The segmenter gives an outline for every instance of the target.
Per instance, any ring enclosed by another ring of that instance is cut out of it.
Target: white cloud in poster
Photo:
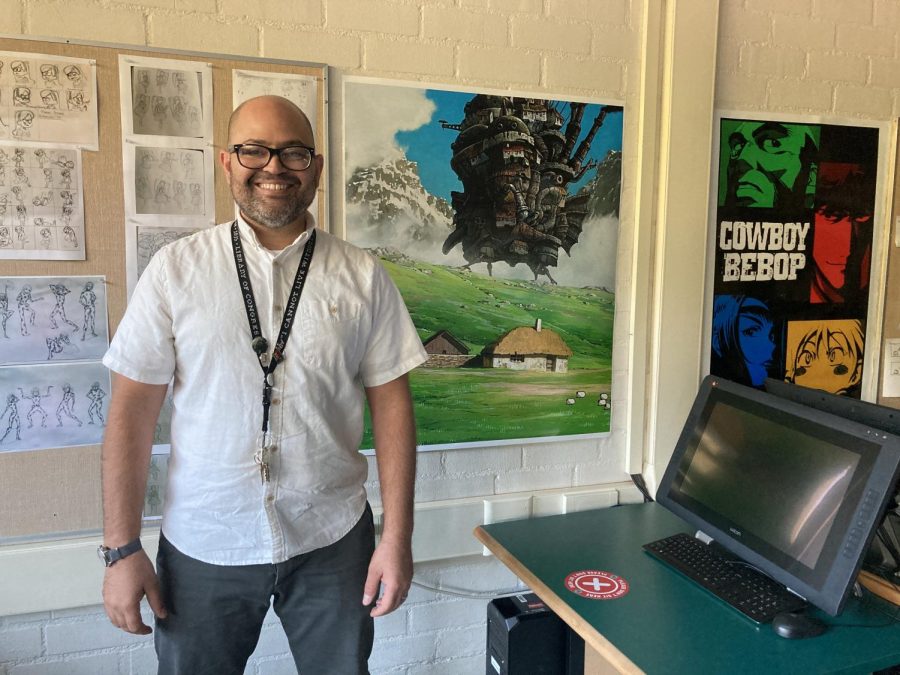
[[[379,164],[387,159],[396,159],[405,155],[395,139],[397,132],[417,129],[430,122],[437,106],[427,98],[425,90],[416,88],[375,86],[364,83],[348,82],[345,87],[344,97],[345,123],[345,175],[351,175],[355,169]]]

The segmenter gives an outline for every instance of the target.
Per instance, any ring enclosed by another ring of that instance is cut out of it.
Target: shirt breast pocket
[[[353,364],[359,360],[360,331],[363,309],[360,303],[336,300],[302,300],[300,311],[303,344],[301,346],[304,361],[312,365]]]

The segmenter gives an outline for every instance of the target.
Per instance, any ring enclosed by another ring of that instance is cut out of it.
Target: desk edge
[[[592,648],[621,673],[640,675],[644,672],[592,626],[583,620],[576,612],[489,534],[482,526],[477,526],[472,533],[483,544],[506,566],[529,586],[544,602]]]

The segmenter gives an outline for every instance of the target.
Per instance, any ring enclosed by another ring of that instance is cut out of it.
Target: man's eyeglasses
[[[261,169],[268,165],[273,155],[278,157],[282,165],[288,170],[301,171],[307,169],[311,163],[316,149],[302,145],[294,145],[281,148],[272,148],[257,144],[235,144],[229,147],[228,151],[235,154],[240,165],[249,169]]]

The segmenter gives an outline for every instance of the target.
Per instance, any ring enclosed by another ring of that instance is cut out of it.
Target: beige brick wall
[[[23,3],[19,0],[7,3],[0,15],[0,32],[15,34],[21,33],[24,27],[24,20]]]
[[[501,46],[509,44],[509,18],[503,13],[491,13],[479,10],[473,7],[449,7],[428,3],[423,9],[423,37],[494,46]]]
[[[144,44],[146,36],[146,20],[143,12],[135,7],[105,6],[98,2],[90,0],[66,0],[58,1],[37,0],[26,3],[25,32],[40,35],[55,36],[78,39],[133,44]]]
[[[853,117],[875,120],[887,120],[899,115],[900,59],[900,2],[892,0],[720,0],[719,61],[717,65],[716,106],[721,109],[765,110]]]

